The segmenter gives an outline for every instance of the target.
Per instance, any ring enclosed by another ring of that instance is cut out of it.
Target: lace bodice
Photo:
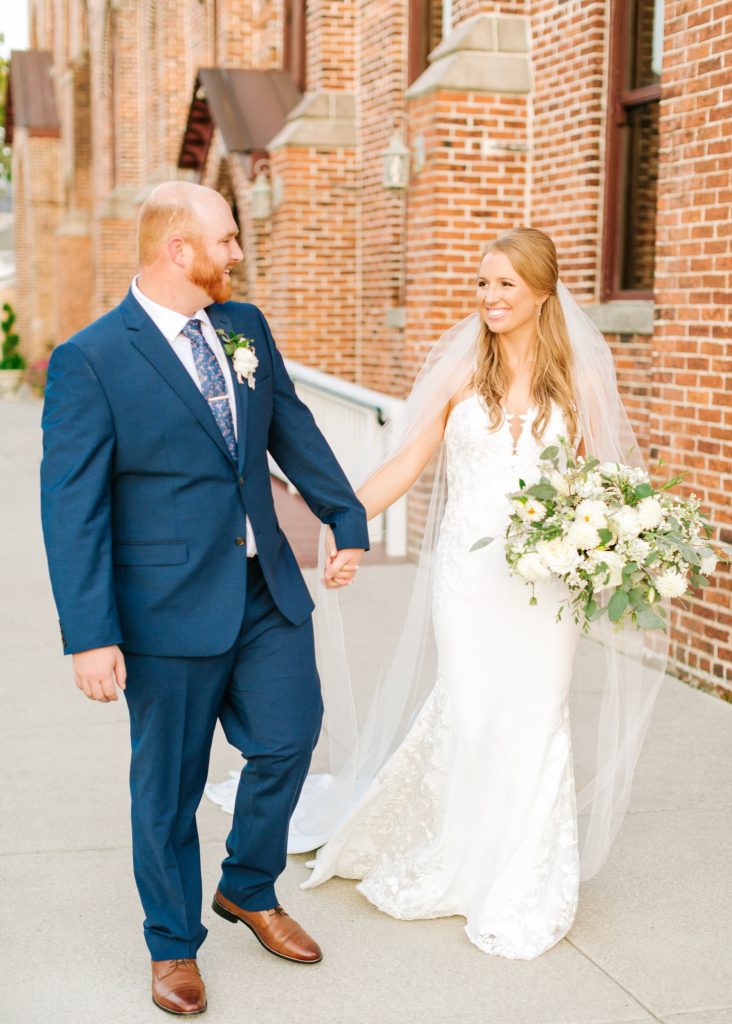
[[[553,406],[551,418],[540,444],[532,436],[531,427],[537,413],[533,409],[519,417],[522,425],[518,440],[514,442],[508,416],[497,430],[491,429],[487,410],[480,396],[474,395],[455,406],[449,417],[446,428],[448,498],[441,531],[441,545],[448,543],[468,551],[476,540],[485,536],[497,537],[505,531],[511,508],[507,495],[517,490],[521,478],[529,485],[539,477],[538,463],[541,452],[565,432],[563,416],[558,406]]]

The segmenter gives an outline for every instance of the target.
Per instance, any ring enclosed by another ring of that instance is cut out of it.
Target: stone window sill
[[[637,335],[652,335],[654,322],[654,303],[650,301],[623,301],[619,300],[583,307],[586,313],[604,334]]]

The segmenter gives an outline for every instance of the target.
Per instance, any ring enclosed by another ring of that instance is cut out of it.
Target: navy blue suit
[[[51,578],[66,654],[119,643],[126,657],[132,742],[131,787],[135,874],[146,914],[145,935],[153,960],[193,955],[207,933],[200,922],[201,884],[195,814],[206,779],[211,740],[217,719],[246,759],[220,887],[223,894],[245,909],[260,910],[275,906],[274,881],[284,867],[287,828],[318,737],[322,712],[311,627],[312,601],[274,510],[267,458],[269,451],[320,519],[332,527],[339,548],[368,548],[365,513],[306,407],[298,399],[263,315],[255,306],[233,302],[207,307],[213,327],[252,337],[258,361],[255,390],[235,382],[239,457],[235,464],[207,404],[170,345],[130,293],[119,306],[54,350],[50,363],[43,418],[42,519]],[[258,557],[246,558],[246,515],[254,528]]]

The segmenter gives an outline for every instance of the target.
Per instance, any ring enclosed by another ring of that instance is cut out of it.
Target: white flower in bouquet
[[[591,557],[591,563],[598,567],[602,562],[608,567],[594,576],[593,585],[594,592],[598,593],[610,588],[614,588],[621,585],[623,581],[623,568],[626,562],[622,555],[613,551],[593,551]]]
[[[664,514],[664,509],[660,502],[657,498],[651,496],[641,500],[637,507],[637,511],[642,530],[655,529],[660,523]]]
[[[529,552],[521,557],[516,564],[516,572],[528,582],[533,583],[539,580],[548,579],[551,575],[551,571],[539,554],[535,552]]]
[[[585,523],[590,525],[597,530],[606,528],[608,524],[607,518],[609,511],[608,507],[604,502],[597,500],[584,500],[577,507],[575,513],[575,519],[576,523]]]
[[[615,462],[606,462],[601,464],[598,471],[603,475],[622,480],[634,484],[645,482],[649,480],[648,475],[644,470]]]
[[[705,576],[712,574],[716,569],[718,562],[717,557],[712,553],[710,553],[701,557],[701,562],[700,566],[702,574]]]
[[[556,470],[555,470],[550,473],[549,480],[550,484],[554,487],[558,494],[565,497],[570,494],[570,487],[569,482],[564,474]]]
[[[598,492],[602,486],[601,476],[595,472],[590,472],[578,478],[575,485],[577,494],[582,498],[590,498]]]
[[[621,506],[612,517],[612,523],[619,537],[623,539],[632,539],[638,536],[641,531],[641,520],[639,514],[636,509],[630,506]]]
[[[590,522],[573,522],[567,533],[567,539],[575,548],[584,550],[596,548],[600,545],[601,541],[598,531]]]
[[[576,547],[564,538],[559,537],[537,543],[536,550],[551,571],[560,576],[569,573],[578,566],[580,558]]]
[[[647,556],[651,550],[651,544],[642,538],[636,537],[629,542],[627,548],[628,555],[631,560],[640,564],[644,563]]]
[[[656,578],[656,589],[661,596],[670,598],[681,597],[688,590],[688,584],[684,575],[676,569],[668,568]]]
[[[530,498],[524,503],[519,503],[519,513],[525,522],[536,523],[543,521],[546,516],[547,512],[546,506],[534,498]]]
[[[529,488],[519,480],[520,489],[509,496],[514,505],[506,535],[506,556],[510,571],[531,587],[530,604],[538,604],[535,583],[552,577],[561,579],[567,590],[566,602],[576,623],[586,632],[603,615],[619,630],[630,624],[640,630],[667,629],[668,617],[660,598],[680,598],[692,586],[695,590],[708,584],[706,577],[716,569],[717,560],[708,540],[713,532],[695,497],[669,499],[666,492],[681,481],[676,476],[658,488],[641,469],[615,463],[600,464],[591,457],[577,459],[574,450],[560,438],[560,444],[547,449],[542,457],[542,478]],[[561,621],[561,606],[556,619]]]

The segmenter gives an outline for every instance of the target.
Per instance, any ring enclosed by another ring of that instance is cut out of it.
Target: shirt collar
[[[131,286],[132,294],[166,339],[170,343],[178,337],[189,319],[197,319],[210,326],[210,321],[206,311],[202,308],[198,310],[189,318],[178,312],[155,302],[141,292],[138,285],[138,278],[134,277]]]

